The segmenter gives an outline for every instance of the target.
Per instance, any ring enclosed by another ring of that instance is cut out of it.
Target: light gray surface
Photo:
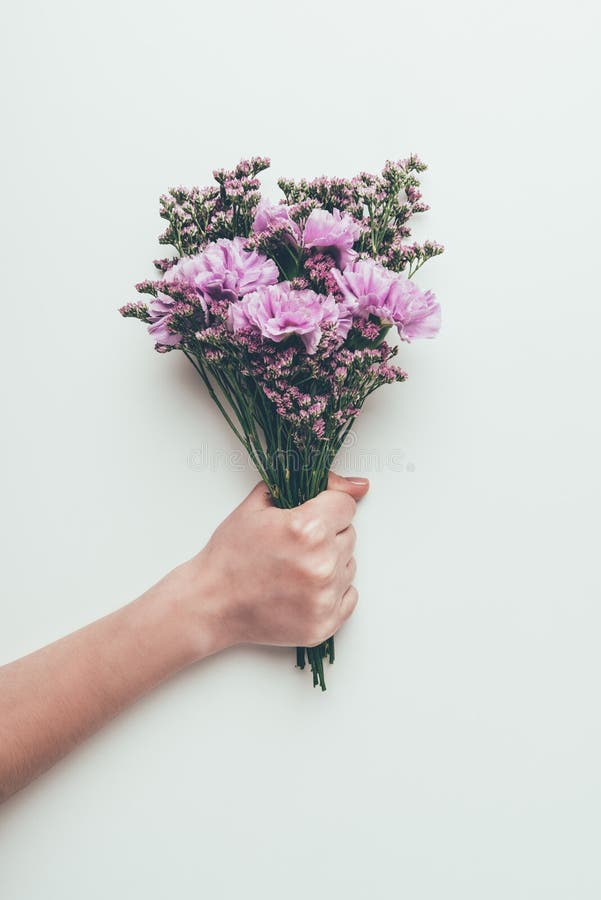
[[[2,82],[7,104],[2,169],[3,277],[1,379],[3,395],[0,660],[10,660],[124,603],[197,548],[254,481],[251,472],[199,465],[198,450],[231,451],[237,446],[181,358],[155,356],[143,328],[115,313],[157,254],[157,196],[171,184],[206,183],[212,169],[254,152],[273,156],[272,187],[278,175],[352,174],[416,150],[431,164],[424,190],[434,209],[423,217],[418,233],[447,243],[448,253],[427,266],[418,280],[438,292],[445,310],[441,339],[402,349],[410,381],[373,397],[342,470],[352,471],[368,450],[373,488],[358,517],[360,609],[340,637],[326,696],[313,691],[287,651],[236,649],[186,672],[142,702],[0,811],[0,892],[6,900],[218,898],[389,900],[592,900],[600,897],[599,572],[599,300],[598,251],[591,236],[599,216],[598,72],[593,62],[600,25],[592,3],[410,4],[251,4],[67,3],[12,5],[5,18]]]

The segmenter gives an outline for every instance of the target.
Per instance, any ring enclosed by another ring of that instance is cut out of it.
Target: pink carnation
[[[169,326],[172,320],[172,310],[174,303],[174,299],[165,294],[158,292],[157,296],[149,303],[148,308],[149,319],[151,323],[148,329],[149,333],[153,336],[157,343],[166,346],[178,346],[181,340],[181,336],[170,330]]]
[[[235,300],[255,290],[261,286],[274,284],[278,278],[278,270],[276,264],[261,253],[244,249],[244,238],[237,237],[232,240],[220,239],[210,244],[200,253],[193,257],[184,258],[166,272],[164,280],[170,283],[182,283],[195,289],[200,295],[205,294],[215,300]]]
[[[331,270],[344,299],[343,303],[355,317],[366,318],[372,315],[379,318],[382,323],[395,324],[402,339],[408,341],[418,338],[430,338],[436,336],[440,328],[441,314],[440,307],[433,293],[421,291],[414,282],[400,274],[392,272],[370,259],[360,259],[355,261],[342,272]]]
[[[182,257],[173,265],[168,268],[163,277],[164,283],[177,284],[194,285],[194,281],[197,275],[203,271],[202,262],[203,253],[188,257]]]
[[[352,246],[361,234],[361,228],[351,216],[336,209],[331,213],[323,209],[315,209],[310,214],[305,224],[303,236],[304,246],[309,248],[313,247],[328,251],[336,258],[337,264],[343,270],[356,256]]]
[[[333,297],[318,294],[310,290],[291,290],[287,281],[276,285],[263,287],[239,301],[231,304],[229,314],[229,326],[234,332],[244,329],[258,330],[263,337],[278,343],[293,335],[299,336],[308,354],[314,354],[317,348],[322,335],[322,327],[328,324],[338,322],[338,307]]]
[[[415,339],[436,337],[441,327],[441,309],[433,292],[429,291],[424,292],[420,290],[414,282],[405,278],[399,278],[399,296],[393,320],[397,326],[401,339],[408,341]]]
[[[299,244],[301,240],[301,232],[297,223],[291,219],[288,206],[283,204],[275,205],[268,202],[263,199],[258,205],[253,223],[252,229],[255,234],[261,234],[267,231],[277,228],[285,227]]]

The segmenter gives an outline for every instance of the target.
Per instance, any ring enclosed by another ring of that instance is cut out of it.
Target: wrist
[[[174,569],[155,587],[160,589],[169,611],[168,615],[177,633],[177,640],[186,663],[192,663],[218,652],[236,643],[235,634],[226,597],[226,586],[214,571],[207,552],[203,550],[198,555]]]

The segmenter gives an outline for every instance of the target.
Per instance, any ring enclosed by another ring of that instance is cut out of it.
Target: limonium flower
[[[207,245],[203,251],[193,257],[184,258],[166,272],[164,280],[170,283],[183,283],[195,289],[199,295],[205,295],[216,300],[235,300],[261,286],[274,284],[278,279],[278,268],[273,261],[255,250],[249,251],[244,249],[245,241],[241,236],[233,239],[220,239]]]
[[[338,308],[335,300],[332,296],[320,295],[311,290],[291,290],[287,281],[276,285],[264,287],[246,296],[240,301],[231,304],[229,312],[229,327],[235,332],[245,329],[257,330],[264,338],[278,343],[296,334],[301,340],[308,354],[313,355],[318,347],[325,324],[338,324]]]
[[[330,252],[335,258],[339,268],[344,269],[356,256],[353,246],[361,234],[361,228],[351,216],[334,209],[332,213],[324,209],[314,209],[310,214],[305,224],[303,235],[304,246],[308,248],[318,248]]]
[[[429,291],[424,292],[412,281],[400,274],[392,272],[370,259],[360,259],[354,261],[341,272],[333,268],[332,274],[344,298],[343,303],[357,318],[366,318],[371,315],[380,319],[381,324],[395,324],[403,341],[410,341],[416,338],[433,338],[440,329],[440,307],[433,293]]]

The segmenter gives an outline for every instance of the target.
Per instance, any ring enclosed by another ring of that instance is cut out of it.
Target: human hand
[[[184,582],[188,602],[196,613],[200,639],[198,656],[244,642],[289,646],[315,646],[335,633],[354,610],[359,596],[352,584],[357,567],[353,555],[356,537],[352,522],[358,501],[369,489],[368,479],[346,478],[331,474],[327,490],[295,509],[283,510],[273,507],[264,483],[260,483],[217,529],[204,549],[176,572]],[[212,643],[207,649],[208,634]]]
[[[0,801],[31,780],[138,697],[175,672],[205,656],[240,642],[314,647],[335,633],[356,607],[353,517],[357,501],[368,491],[368,480],[330,476],[328,490],[294,510],[279,510],[272,505],[264,485],[260,484],[218,528],[205,548],[191,560],[178,567],[133,602],[26,657],[0,668]]]

